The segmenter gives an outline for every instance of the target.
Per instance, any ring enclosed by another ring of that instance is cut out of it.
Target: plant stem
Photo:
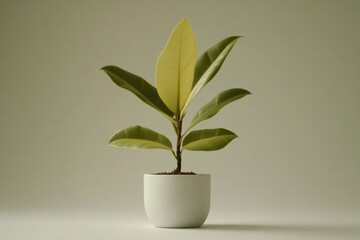
[[[181,147],[182,129],[182,119],[181,117],[177,123],[176,130],[177,137],[176,152],[176,157],[175,155],[177,162],[177,168],[175,169],[175,173],[181,173],[181,169],[182,155]]]

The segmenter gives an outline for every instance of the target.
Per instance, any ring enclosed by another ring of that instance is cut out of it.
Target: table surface
[[[173,229],[157,228],[152,226],[143,215],[110,217],[98,216],[59,214],[5,214],[0,212],[0,239],[4,240],[33,239],[39,240],[46,239],[56,240],[75,239],[79,240],[84,239],[88,240],[99,239],[103,240],[122,239],[170,239],[174,240],[179,239],[252,239],[256,240],[265,239],[332,239],[349,239],[360,240],[360,223],[351,222],[321,221],[296,221],[272,220],[260,221],[260,219],[240,220],[225,217],[219,218],[215,216],[209,217],[205,224],[201,228],[185,229]]]

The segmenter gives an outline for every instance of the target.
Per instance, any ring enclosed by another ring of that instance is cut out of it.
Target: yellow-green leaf
[[[185,18],[180,21],[171,34],[165,47],[158,57],[156,68],[156,87],[160,97],[169,109],[178,117],[183,109],[191,91],[193,83],[195,65],[197,60],[197,54],[196,41],[190,24],[187,18]]]
[[[109,65],[110,66],[105,66],[101,68],[112,80],[115,84],[122,88],[126,89],[134,94],[144,102],[160,112],[171,121],[173,122],[174,113],[171,112],[163,102],[159,96],[157,91],[155,87],[154,87],[145,80],[138,76],[125,70],[118,67]]]
[[[136,126],[130,127],[120,131],[113,136],[109,141],[109,145],[114,146],[125,148],[142,149],[161,149],[172,150],[172,145],[169,139],[165,136],[159,133],[147,128],[138,125]]]
[[[207,84],[210,82],[220,69],[223,63],[235,44],[237,40],[240,36],[231,36],[217,43],[210,48],[201,55],[197,61],[195,69],[195,73],[194,77],[192,90],[189,96],[181,114],[183,116],[185,115],[187,107],[205,86]]]
[[[211,151],[218,150],[223,148],[235,138],[238,136],[231,131],[221,128],[216,129],[206,129],[193,131],[188,134],[184,139],[182,145],[183,143],[183,149],[197,151]]]
[[[230,89],[222,92],[201,108],[194,116],[189,127],[188,126],[188,130],[190,129],[200,122],[210,118],[217,114],[220,110],[228,104],[245,96],[251,94],[248,90],[237,88],[233,88],[235,89]]]

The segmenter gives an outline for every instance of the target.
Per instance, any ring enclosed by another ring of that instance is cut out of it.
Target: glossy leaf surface
[[[189,127],[188,130],[190,129],[200,122],[210,118],[217,114],[220,110],[228,104],[245,96],[251,93],[246,90],[242,89],[230,89],[225,91],[224,91],[219,94],[205,105],[195,114]]]
[[[163,114],[171,121],[173,121],[174,112],[173,114],[171,110],[170,111],[161,99],[155,87],[154,87],[145,80],[138,76],[120,68],[115,66],[106,66],[101,69],[111,78],[114,83],[120,87],[130,91],[138,97],[144,102],[149,105]]]
[[[113,136],[109,141],[109,145],[114,146],[125,148],[142,149],[161,149],[172,150],[172,145],[169,139],[165,136],[159,133],[147,128],[140,126],[133,126],[120,131]]]
[[[216,129],[206,129],[193,131],[186,135],[183,141],[183,149],[197,151],[209,151],[218,150],[223,148],[235,138],[238,136],[231,131],[221,128]]]
[[[156,68],[156,88],[161,98],[168,108],[178,117],[184,106],[192,89],[195,65],[197,60],[197,54],[196,41],[188,19],[183,18],[174,29],[165,47],[158,57]]]
[[[225,39],[221,41],[214,45],[201,55],[196,64],[192,90],[181,114],[185,116],[186,109],[193,100],[205,86],[206,84],[210,82],[219,70],[228,55],[239,37],[240,36],[233,36]]]

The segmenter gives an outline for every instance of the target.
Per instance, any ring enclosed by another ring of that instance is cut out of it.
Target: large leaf
[[[230,89],[225,91],[224,91],[219,94],[209,102],[205,105],[195,114],[189,127],[188,130],[190,129],[200,122],[210,118],[217,114],[220,110],[228,104],[245,96],[252,93],[244,89]]]
[[[144,102],[160,112],[166,116],[170,121],[174,121],[173,119],[174,113],[171,112],[163,102],[158,94],[156,88],[151,85],[145,80],[138,76],[120,68],[115,66],[106,66],[101,68],[112,80],[116,84],[120,87],[130,91],[138,97]]]
[[[207,129],[192,131],[184,138],[183,143],[183,149],[197,151],[209,151],[218,150],[224,147],[234,139],[238,136],[231,131],[221,128],[215,129]]]
[[[120,131],[113,136],[109,141],[109,145],[125,148],[142,149],[161,149],[172,150],[172,145],[169,139],[165,136],[150,129],[144,127],[138,126],[133,126]]]
[[[192,90],[189,96],[181,114],[183,116],[185,115],[187,107],[205,86],[208,82],[209,83],[219,70],[228,55],[233,47],[237,40],[241,36],[233,36],[225,39],[221,41],[214,45],[201,55],[196,64]]]
[[[184,107],[192,88],[194,75],[194,71],[197,58],[196,40],[189,22],[186,18],[181,20],[174,29],[165,47],[158,57],[156,68],[156,87],[161,98],[170,110],[178,117]]]

